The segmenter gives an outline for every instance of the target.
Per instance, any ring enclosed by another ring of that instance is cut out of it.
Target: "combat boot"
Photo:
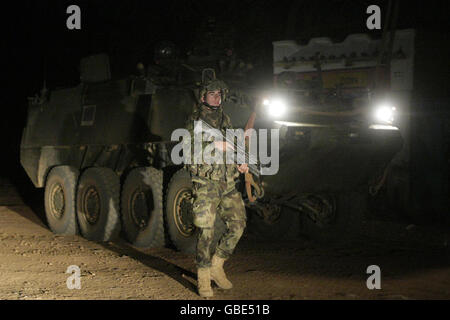
[[[211,278],[220,288],[225,289],[230,289],[234,286],[232,284],[227,278],[224,271],[223,266],[225,259],[218,257],[220,256],[214,255],[212,259],[212,265],[210,270]]]
[[[198,268],[197,271],[197,282],[198,292],[201,297],[212,297],[213,295],[213,291],[211,287],[211,285],[210,268]]]

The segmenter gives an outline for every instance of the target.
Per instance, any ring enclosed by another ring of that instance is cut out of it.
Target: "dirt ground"
[[[261,241],[246,231],[233,256],[224,267],[235,287],[227,291],[214,288],[215,294],[214,299],[277,299],[290,300],[313,299],[450,299],[450,231],[383,222],[370,221],[365,223],[357,235],[328,244],[299,237],[295,240]],[[65,237],[53,234],[45,225],[40,210],[43,201],[39,193],[25,202],[12,184],[5,180],[0,180],[0,299],[190,299],[201,299],[196,293],[195,267],[193,257],[168,248],[138,250],[121,241],[114,243],[99,243],[87,241],[80,236]],[[381,289],[369,290],[366,285],[367,269],[371,265],[379,265],[381,272]],[[73,264],[81,269],[81,289],[68,289],[66,282],[71,275],[65,271]]]

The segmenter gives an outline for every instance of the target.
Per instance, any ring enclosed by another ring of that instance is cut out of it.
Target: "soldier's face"
[[[220,90],[216,90],[214,91],[208,91],[205,96],[207,97],[203,98],[205,97],[202,97],[202,102],[205,102],[211,106],[218,107],[220,106],[221,102],[221,94]],[[205,98],[206,100],[206,101],[204,100]]]

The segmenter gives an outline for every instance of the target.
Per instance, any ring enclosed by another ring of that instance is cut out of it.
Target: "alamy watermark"
[[[379,6],[377,5],[369,5],[366,11],[367,14],[372,14],[367,18],[366,23],[366,25],[369,30],[371,30],[375,29],[380,30],[381,28],[381,10]]]
[[[369,290],[377,289],[381,289],[381,270],[379,266],[375,265],[370,265],[369,267],[368,265],[366,272],[367,274],[371,274],[367,280],[366,285]]]
[[[194,121],[193,138],[187,129],[181,128],[174,130],[171,136],[171,141],[180,141],[172,150],[171,155],[171,159],[174,164],[242,164],[246,163],[250,165],[261,164],[260,175],[275,175],[279,169],[279,129],[270,129],[270,139],[269,139],[269,129],[259,129],[258,132],[254,129],[248,129],[245,133],[243,129],[227,129],[225,137],[220,130],[212,128],[205,128],[205,123],[202,121]],[[218,149],[215,143],[224,140],[234,147],[228,148],[224,151]],[[245,137],[249,138],[248,150],[246,147]],[[270,154],[267,152],[270,146]]]
[[[79,6],[75,5],[71,5],[67,7],[66,12],[66,13],[71,15],[66,19],[66,27],[70,30],[76,29],[79,30],[81,29],[81,10]]]
[[[67,268],[66,273],[71,274],[73,274],[67,278],[66,282],[67,288],[71,290],[76,289],[81,289],[81,271],[79,267],[75,265],[71,265]]]

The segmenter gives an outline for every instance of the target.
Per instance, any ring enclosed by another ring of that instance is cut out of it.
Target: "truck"
[[[386,38],[392,37],[392,48],[388,59],[384,59],[386,43],[381,39],[373,39],[367,34],[351,34],[339,43],[325,37],[311,38],[307,44],[300,44],[293,40],[273,41],[273,89],[266,93],[265,107],[260,110],[264,115],[256,126],[278,128],[280,132],[280,169],[276,175],[265,176],[263,182],[265,198],[255,205],[261,219],[252,219],[259,233],[278,238],[289,233],[295,223],[295,212],[301,213],[298,229],[306,236],[341,236],[360,227],[362,221],[371,217],[371,200],[379,194],[396,164],[403,164],[409,148],[409,121],[414,55],[414,30],[408,29],[386,34]]]
[[[447,225],[449,220],[449,141],[448,82],[446,74],[449,63],[445,58],[448,48],[442,45],[447,39],[438,32],[423,28],[384,31],[382,38],[375,39],[366,34],[350,34],[343,41],[335,42],[325,37],[311,39],[304,45],[292,40],[274,41],[273,70],[274,79],[273,104],[268,100],[266,111],[272,117],[273,126],[281,129],[280,171],[277,175],[265,177],[263,185],[267,199],[261,220],[255,220],[262,234],[280,237],[294,224],[292,211],[302,212],[300,228],[305,235],[326,235],[335,230],[338,237],[353,229],[360,227],[363,220],[369,218],[386,219],[408,223]],[[282,211],[291,211],[284,220],[279,218]],[[434,49],[439,47],[439,55]],[[273,228],[277,223],[281,228]]]

